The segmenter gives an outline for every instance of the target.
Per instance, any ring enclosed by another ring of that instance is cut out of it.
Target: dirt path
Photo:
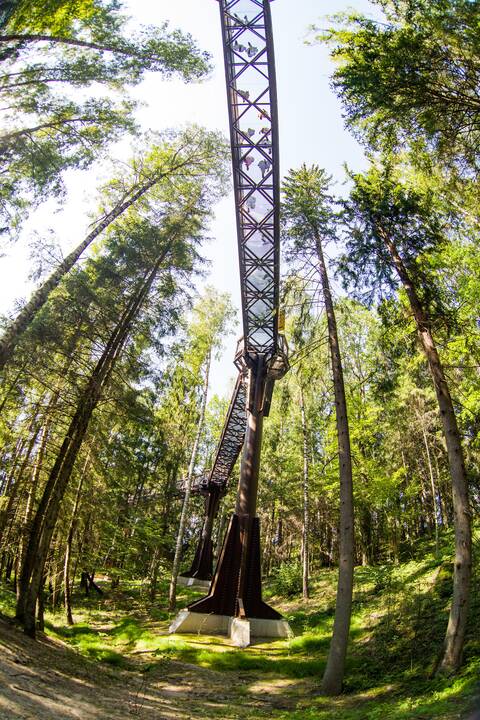
[[[222,718],[226,720],[243,720],[247,718],[266,718],[274,716],[276,710],[292,710],[302,693],[300,686],[290,695],[289,681],[261,683],[256,675],[229,672],[227,677],[222,673],[170,660],[156,660],[147,672],[119,670],[89,661],[62,644],[43,637],[35,643],[9,623],[0,620],[0,720],[84,720],[138,718],[153,720],[192,720],[200,718]]]

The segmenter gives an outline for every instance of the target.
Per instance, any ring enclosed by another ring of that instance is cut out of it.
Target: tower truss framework
[[[277,101],[270,0],[218,0],[220,8],[229,116],[241,290],[244,339],[235,364],[248,375],[247,408],[247,424],[235,510],[225,537],[222,550],[208,596],[189,606],[190,612],[211,616],[272,621],[278,632],[279,613],[262,601],[260,562],[260,527],[256,513],[263,421],[268,411],[274,383],[288,368],[286,353],[279,336],[279,265],[280,243],[279,204],[279,162]]]
[[[187,572],[182,573],[183,577],[205,581],[212,579],[213,563],[212,530],[215,518],[218,512],[219,502],[227,487],[228,481],[242,448],[245,436],[246,424],[246,391],[244,374],[240,372],[237,378],[219,442],[217,446],[211,470],[208,474],[195,478],[192,488],[193,493],[205,495],[205,512],[202,529],[192,564]]]

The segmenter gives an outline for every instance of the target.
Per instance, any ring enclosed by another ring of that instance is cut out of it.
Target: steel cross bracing
[[[239,373],[233,392],[219,443],[216,449],[215,457],[210,472],[194,478],[191,488],[191,493],[206,494],[213,488],[219,488],[222,494],[225,490],[231,473],[240,453],[244,441],[246,426],[246,387],[243,373]]]
[[[216,453],[212,469],[208,477],[210,485],[215,485],[224,490],[243,445],[246,428],[246,391],[245,380],[242,373],[239,373],[230,404],[219,444]]]
[[[211,471],[207,474],[195,479],[192,485],[192,492],[205,495],[205,515],[201,532],[192,564],[189,570],[183,573],[184,577],[195,578],[199,580],[210,580],[212,576],[213,564],[212,532],[214,520],[218,512],[220,498],[225,492],[229,478],[240,453],[244,441],[246,429],[246,390],[244,373],[240,371],[233,393]]]
[[[261,353],[267,360],[277,354],[278,346],[279,264],[279,197],[278,130],[275,75],[269,2],[260,0],[220,0],[229,111],[241,283],[245,356],[247,363]]]

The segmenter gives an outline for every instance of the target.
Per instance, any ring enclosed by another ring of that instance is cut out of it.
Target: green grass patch
[[[314,656],[298,646],[298,639],[253,645],[245,650],[234,648],[219,640],[215,639],[215,647],[209,647],[209,641],[205,638],[199,639],[195,636],[186,636],[181,638],[177,636],[160,639],[154,655],[162,659],[167,658],[195,664],[220,672],[255,672],[261,676],[272,675],[293,678],[312,677],[316,676],[323,670],[324,658]]]
[[[240,678],[246,683],[242,692],[248,693],[248,684],[285,682],[285,696],[295,694],[295,709],[273,710],[269,716],[281,720],[408,720],[450,720],[467,717],[476,692],[479,696],[480,658],[480,573],[477,566],[474,575],[470,621],[463,670],[455,678],[431,677],[441,649],[447,621],[452,587],[452,555],[451,536],[442,537],[439,552],[434,554],[432,544],[422,543],[417,556],[403,563],[356,568],[350,642],[343,696],[334,699],[322,697],[318,691],[328,652],[334,616],[337,574],[335,570],[320,570],[312,579],[312,598],[305,603],[289,575],[281,578],[288,586],[288,593],[280,597],[278,576],[266,589],[265,596],[290,621],[295,638],[254,644],[247,649],[232,648],[227,639],[197,635],[171,636],[166,633],[172,614],[166,610],[168,587],[165,581],[160,588],[157,601],[152,604],[146,587],[139,581],[121,580],[120,587],[113,590],[100,580],[105,595],[74,596],[75,626],[68,627],[62,611],[46,613],[46,633],[61,640],[89,659],[127,670],[134,668],[146,670],[179,661],[225,674],[225,693]],[[9,588],[0,587],[0,611],[10,616],[14,613],[15,595]],[[178,610],[198,598],[203,593],[183,587],[178,590]],[[242,717],[264,717],[261,713]]]
[[[15,591],[8,585],[0,583],[0,613],[8,617],[12,617],[15,613],[16,597]]]
[[[359,695],[344,695],[337,699],[321,697],[309,699],[308,703],[302,702],[296,711],[285,713],[281,712],[274,717],[280,720],[329,720],[333,717],[337,720],[450,720],[461,718],[466,720],[469,710],[473,710],[472,699],[473,695],[478,688],[478,666],[471,664],[465,668],[461,674],[454,679],[438,679],[427,681],[413,681],[408,688],[394,683],[390,683],[372,688]]]

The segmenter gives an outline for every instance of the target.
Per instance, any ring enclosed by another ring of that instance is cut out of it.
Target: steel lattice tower
[[[268,414],[274,384],[288,369],[285,340],[279,331],[280,189],[277,103],[270,0],[218,0],[221,18],[231,145],[242,305],[243,339],[238,348],[235,363],[246,382],[246,427],[235,511],[230,521],[208,596],[190,605],[187,611],[182,611],[171,626],[171,631],[230,632],[239,636],[233,641],[244,645],[249,643],[252,623],[257,627],[253,634],[285,636],[290,630],[278,613],[262,601],[260,557],[260,527],[256,513],[263,424],[263,418]]]
[[[268,412],[274,380],[283,375],[288,366],[281,336],[278,331],[279,307],[279,264],[280,246],[278,120],[270,0],[219,0],[221,18],[230,127],[240,273],[244,340],[235,361],[247,378],[247,425],[235,512],[230,522],[209,595],[188,607],[192,613],[207,613],[244,618],[279,619],[279,614],[262,601],[261,594],[259,522],[256,511],[263,419]]]

